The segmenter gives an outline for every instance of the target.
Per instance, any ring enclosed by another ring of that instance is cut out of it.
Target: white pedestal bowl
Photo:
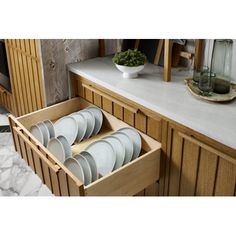
[[[121,65],[115,64],[119,71],[120,70],[122,73],[123,71],[123,78],[136,78],[138,76],[138,72],[142,71],[144,67],[144,65],[142,65],[134,67],[125,66]]]

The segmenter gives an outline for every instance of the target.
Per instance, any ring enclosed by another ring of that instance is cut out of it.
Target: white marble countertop
[[[124,79],[121,72],[117,70],[115,66],[111,61],[111,57],[106,57],[104,58],[95,58],[83,62],[70,64],[68,66],[68,70],[117,93],[146,107],[158,113],[205,135],[232,148],[236,149],[236,100],[229,103],[213,103],[197,99],[191,95],[184,83],[184,79],[190,76],[192,72],[178,69],[172,69],[172,81],[168,83],[163,81],[163,68],[148,63],[145,68],[141,73],[137,79]]]

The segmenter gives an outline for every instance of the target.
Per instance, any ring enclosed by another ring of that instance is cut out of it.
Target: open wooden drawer
[[[33,137],[29,131],[30,127],[37,122],[48,119],[55,121],[60,118],[73,112],[83,109],[91,104],[81,98],[74,98],[65,102],[16,118],[12,116],[9,117],[10,122],[13,133],[14,142],[16,149],[27,163],[50,189],[56,196],[79,196],[116,195],[131,196],[136,194],[148,186],[156,182],[159,178],[161,144],[150,137],[140,132],[142,140],[142,156],[109,174],[86,186],[76,177],[54,156],[40,143]],[[128,126],[127,124],[119,120],[107,112],[103,111],[104,119],[103,126],[101,132],[105,134],[117,130],[122,127]],[[94,141],[101,136],[101,134],[93,138]],[[74,145],[71,150],[76,149]]]

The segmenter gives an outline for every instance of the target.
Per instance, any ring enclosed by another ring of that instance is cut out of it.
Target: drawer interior
[[[32,113],[18,118],[17,121],[19,127],[20,125],[26,135],[38,148],[46,157],[60,168],[58,177],[59,185],[63,185],[60,181],[61,171],[66,177],[64,179],[67,189],[71,188],[68,183],[68,178],[71,178],[76,183],[73,188],[79,188],[81,195],[134,195],[149,185],[155,182],[159,178],[160,158],[160,154],[161,144],[140,131],[139,133],[142,140],[142,151],[139,158],[136,159],[109,174],[86,186],[85,186],[61,163],[41,144],[36,141],[29,132],[30,127],[37,122],[49,119],[53,122],[62,117],[71,113],[85,108],[91,104],[80,98],[75,98],[70,100]],[[72,147],[72,152],[75,153],[82,151],[88,144],[101,138],[121,128],[129,126],[127,124],[119,120],[112,115],[102,110],[104,119],[102,128],[99,134],[78,144],[74,144]],[[62,195],[62,191],[60,191],[58,195]],[[61,189],[64,188],[66,186],[62,186]],[[63,191],[64,192],[72,192],[71,191]]]

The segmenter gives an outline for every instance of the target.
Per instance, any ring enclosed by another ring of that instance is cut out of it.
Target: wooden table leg
[[[202,53],[202,44],[203,40],[201,39],[196,39],[195,42],[195,49],[194,64],[194,68],[196,68],[200,66],[201,65]]]
[[[98,40],[99,44],[99,57],[104,57],[105,55],[105,40],[104,39],[100,39]]]
[[[171,39],[165,39],[164,50],[164,81],[168,82],[171,81],[171,70],[172,54],[172,49],[173,43]]]

